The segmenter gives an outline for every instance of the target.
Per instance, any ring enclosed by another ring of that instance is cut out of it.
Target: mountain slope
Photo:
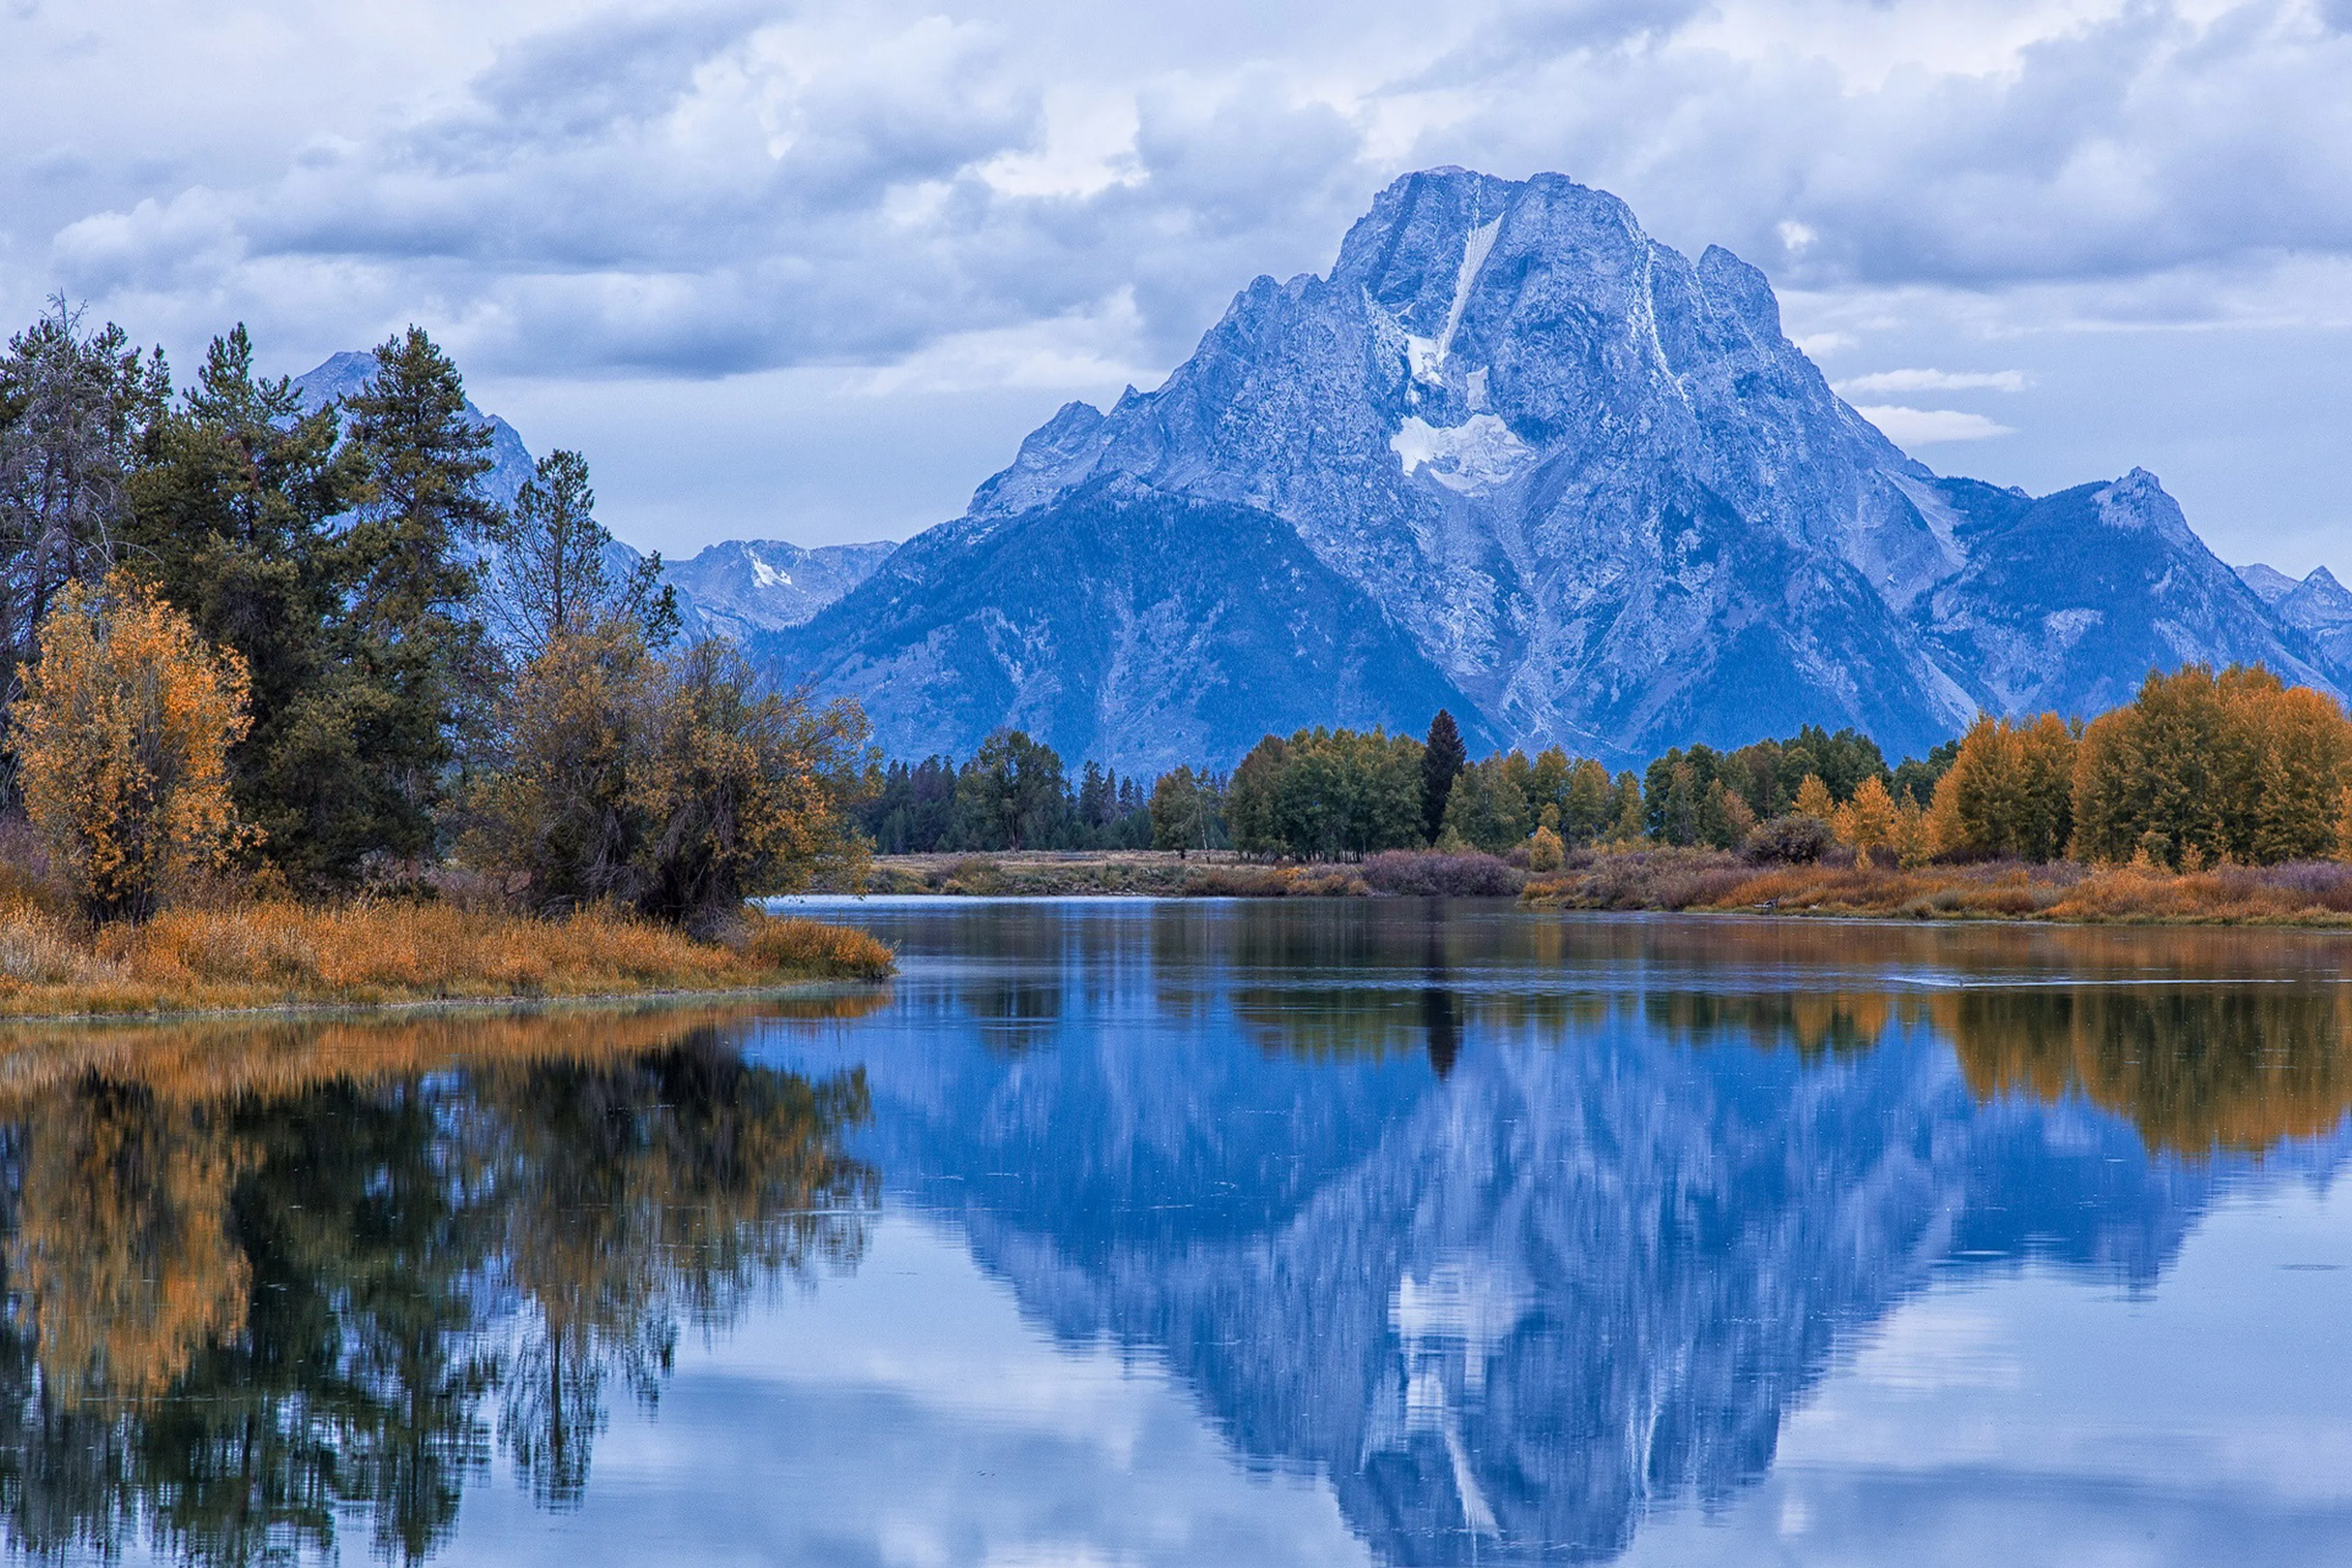
[[[688,560],[666,563],[664,579],[692,598],[710,630],[737,638],[802,624],[865,580],[898,547],[894,541],[803,548],[781,540],[727,541],[705,548]]]
[[[1348,234],[1330,275],[1254,281],[1158,391],[1127,394],[1107,413],[1074,403],[1028,438],[1012,465],[980,487],[965,517],[926,536],[922,578],[899,581],[898,602],[951,597],[974,622],[1076,613],[1027,598],[972,599],[969,553],[1103,487],[1252,507],[1279,518],[1318,563],[1381,610],[1499,737],[1630,763],[1694,740],[1730,745],[1809,721],[1862,726],[1892,751],[1918,751],[1959,730],[1979,710],[2093,711],[2155,667],[2197,658],[2265,660],[2292,678],[2333,685],[2314,645],[2206,551],[2149,475],[2035,499],[1938,475],[1907,458],[1842,401],[1786,335],[1763,274],[1718,247],[1693,261],[1646,236],[1617,198],[1549,174],[1517,183],[1449,168],[1398,180]],[[832,688],[915,649],[876,645],[881,621],[818,617],[791,646],[798,668]],[[948,742],[911,709],[879,721],[885,744],[913,752]],[[1026,678],[1099,696],[1111,668],[1066,662]],[[1055,596],[1116,586],[1098,572],[1003,588]],[[1241,692],[1264,672],[1223,665],[1216,677]],[[1073,701],[1097,729],[1119,704]],[[1250,567],[1202,560],[1220,580],[1247,578]],[[984,715],[968,705],[952,731],[968,734]],[[1075,730],[1047,735],[1068,753]]]
[[[934,530],[900,548],[866,583],[801,626],[753,637],[751,649],[784,682],[819,674],[827,691],[856,696],[893,750],[970,752],[993,728],[1010,723],[1048,739],[1068,758],[1096,758],[1131,773],[1240,754],[1264,732],[1321,723],[1422,728],[1439,706],[1469,714],[1473,740],[1492,745],[1471,704],[1370,599],[1318,560],[1284,521],[1263,510],[1110,484],[1088,487],[1049,507],[992,523]]]

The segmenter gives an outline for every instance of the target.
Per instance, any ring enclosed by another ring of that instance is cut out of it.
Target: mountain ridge
[[[1985,711],[2093,712],[2124,699],[2150,667],[2253,660],[2341,696],[2344,667],[2210,552],[2146,470],[2042,497],[1937,473],[1905,454],[1843,401],[1785,332],[1766,276],[1717,246],[1692,260],[1647,236],[1622,200],[1554,174],[1515,183],[1456,169],[1405,175],[1346,236],[1329,274],[1252,280],[1159,389],[1126,392],[1108,410],[1066,404],[979,487],[966,513],[918,537],[930,578],[855,591],[806,623],[755,644],[777,676],[849,691],[845,675],[893,660],[911,685],[877,718],[878,738],[896,751],[970,750],[991,726],[980,710],[912,694],[955,688],[952,670],[916,671],[937,628],[914,607],[953,599],[973,621],[1032,628],[1022,659],[1071,642],[1050,628],[1087,613],[1063,593],[982,605],[962,592],[968,554],[1018,520],[1084,503],[1097,523],[1104,498],[1182,498],[1246,508],[1277,520],[1387,627],[1407,638],[1497,739],[1637,763],[1674,744],[1734,744],[1809,722],[1862,727],[1891,750],[1923,752]],[[1147,715],[1103,669],[1071,668],[1055,679],[1096,699],[1084,719],[1066,701],[1053,744],[1117,738],[1106,759],[1129,770],[1196,761],[1165,735],[1166,690]],[[1215,660],[1193,673],[1223,691],[1248,684],[1251,668]],[[1247,579],[1247,567],[1202,560],[1204,574]]]

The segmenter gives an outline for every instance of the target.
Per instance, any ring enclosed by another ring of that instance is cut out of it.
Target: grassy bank
[[[667,927],[598,910],[554,921],[438,903],[365,902],[323,907],[271,901],[223,908],[171,910],[142,924],[110,926],[90,934],[32,901],[0,906],[0,1016],[18,1017],[174,1013],[293,1005],[376,1005],[446,1000],[534,999],[766,989],[820,980],[880,980],[894,969],[891,951],[863,932],[802,920],[777,920],[749,911],[730,942],[701,942]]]
[[[1727,852],[1663,847],[1579,852],[1563,870],[1536,874],[1491,855],[1393,851],[1347,863],[1296,865],[1247,862],[1229,854],[1185,858],[1155,851],[997,853],[877,858],[865,891],[953,896],[1364,897],[1402,896],[1518,897],[1528,907],[1601,910],[1728,911],[1930,920],[2029,919],[2077,923],[2201,923],[2352,926],[2352,863],[2315,862],[2176,874],[2130,868],[2095,868],[2070,862],[2030,866],[2011,862],[1900,868],[1847,864],[1758,865]]]
[[[1724,852],[1654,849],[1597,856],[1556,874],[1529,879],[1520,897],[1530,907],[1607,910],[1702,910],[1937,920],[1999,919],[2086,923],[2200,923],[2352,926],[2352,865],[2323,861],[2177,874],[2132,868],[2092,868],[2070,862],[2030,866],[2006,862],[1911,868],[1821,864],[1759,868]]]
[[[1244,860],[1229,851],[1179,855],[1160,850],[972,853],[877,857],[863,891],[884,894],[1002,897],[1129,896],[1258,898],[1450,894],[1456,896],[1508,896],[1517,891],[1525,875],[1491,855],[1389,852],[1346,863],[1271,864]]]

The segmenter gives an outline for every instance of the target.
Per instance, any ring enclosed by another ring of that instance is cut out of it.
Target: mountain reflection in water
[[[0,1039],[8,1318],[0,1343],[0,1501],[12,1543],[35,1554],[147,1551],[213,1563],[342,1550],[410,1560],[688,1561],[723,1549],[759,1561],[1329,1562],[1299,1521],[1311,1493],[1370,1560],[1396,1563],[1608,1559],[1661,1543],[1685,1512],[1742,1543],[1741,1503],[1772,1488],[1790,1433],[1918,1310],[2006,1281],[2076,1281],[2097,1334],[2118,1342],[2178,1281],[2183,1249],[2251,1192],[2326,1189],[2347,1150],[2352,943],[2300,933],[1568,919],[1463,903],[974,904],[869,902],[846,912],[902,947],[892,990],[802,1008],[60,1033]],[[2017,1562],[2057,1561],[2173,1513],[2198,1520],[2134,1561],[2352,1560],[2341,1340],[2309,1346],[2313,1372],[2264,1358],[2276,1293],[2343,1288],[2262,1241],[2196,1350],[2247,1415],[2323,1475],[2257,1500],[2199,1492],[2188,1472],[2210,1435],[2147,1387],[2099,1387],[2083,1407],[2032,1412],[2050,1430],[2116,1421],[2116,1458],[1974,1457],[1946,1483],[2000,1511],[2034,1506],[2047,1545],[2000,1543]],[[1225,1465],[1273,1481],[1227,1495],[1132,1427],[1076,1479],[1022,1432],[1060,1415],[1081,1448],[1105,1379],[1162,1378]],[[1986,1555],[1953,1507],[1871,1512],[1859,1559]],[[627,1425],[633,1489],[558,1550],[548,1532],[611,1493],[593,1453]],[[1025,1349],[971,1348],[974,1289],[1009,1293]],[[680,1331],[732,1329],[744,1349],[693,1361]],[[1776,1559],[1809,1556],[1786,1504],[1763,1531]],[[477,1509],[492,1474],[527,1508]],[[714,1491],[740,1450],[752,1484]]]

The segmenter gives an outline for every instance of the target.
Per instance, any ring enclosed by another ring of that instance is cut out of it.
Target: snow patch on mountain
[[[1538,454],[1512,432],[1498,416],[1483,412],[1453,427],[1434,427],[1417,416],[1407,416],[1389,443],[1409,477],[1426,468],[1428,479],[1458,493],[1477,494],[1508,482],[1537,460]]]

